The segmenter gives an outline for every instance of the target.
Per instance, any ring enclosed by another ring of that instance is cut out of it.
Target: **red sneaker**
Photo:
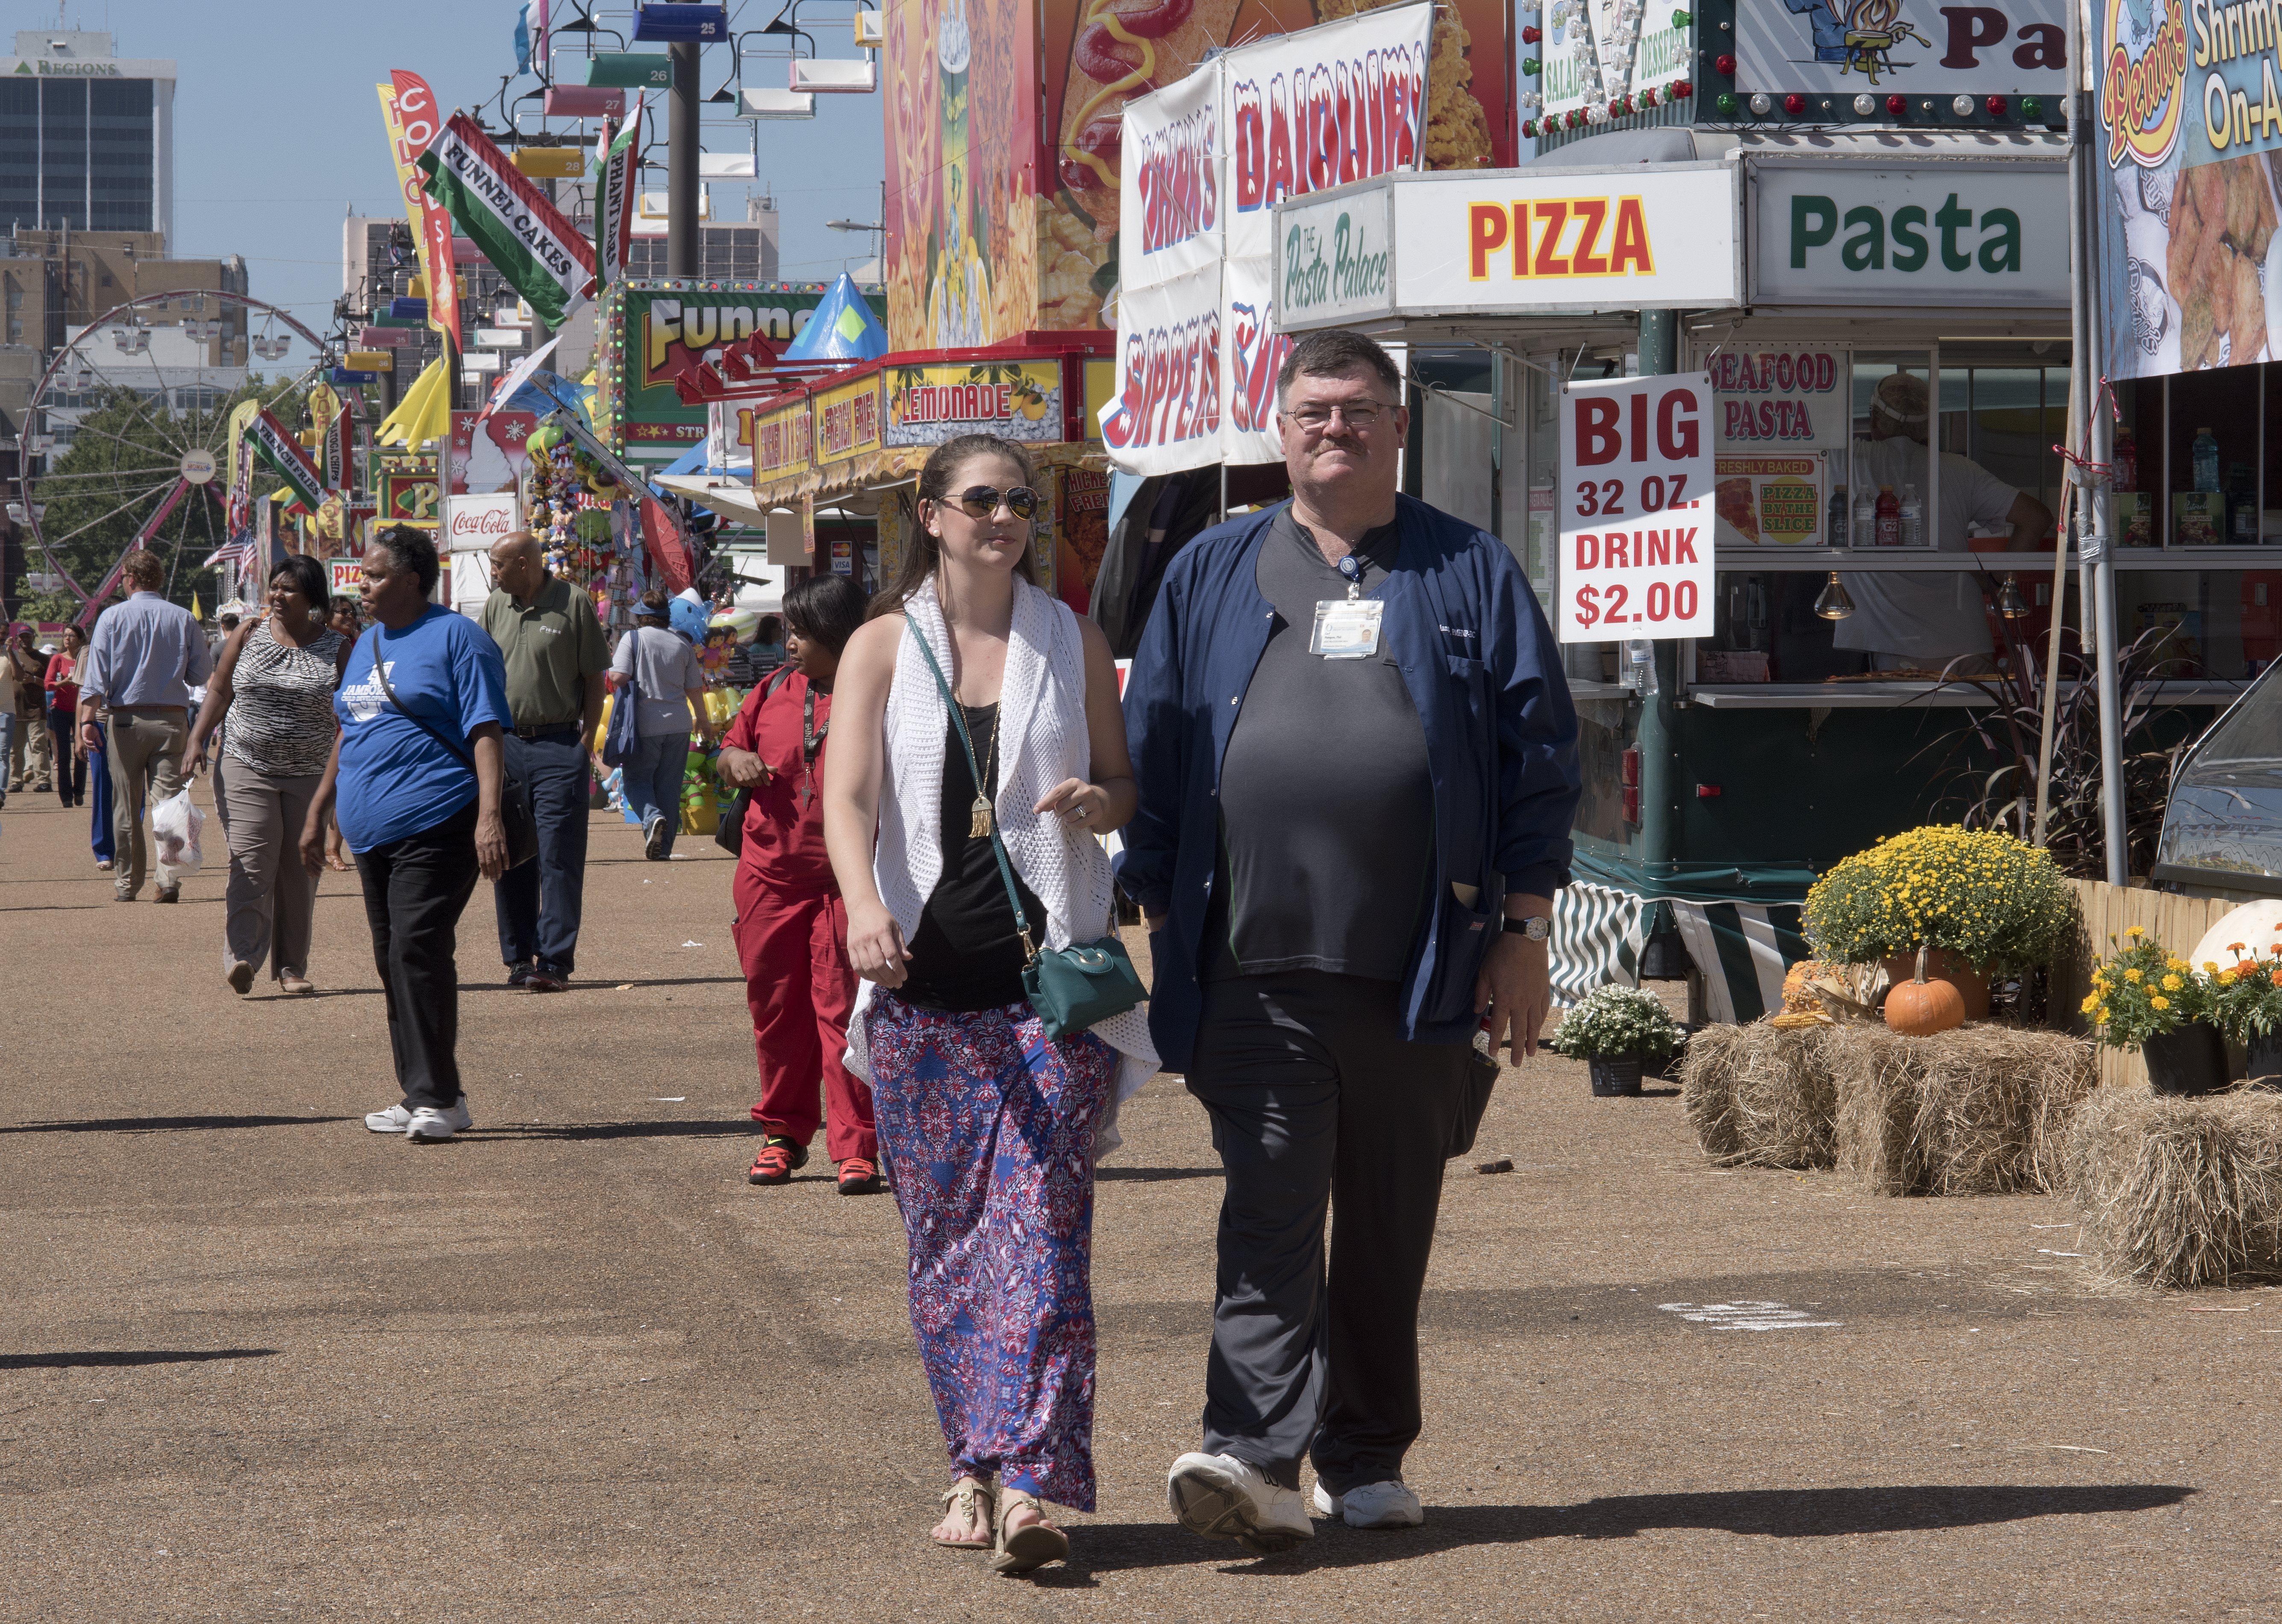
[[[765,1137],[762,1147],[747,1175],[749,1183],[754,1185],[780,1185],[789,1182],[793,1172],[804,1165],[808,1158],[808,1149],[785,1136],[772,1134]]]
[[[872,1160],[861,1157],[851,1157],[839,1163],[837,1189],[842,1195],[857,1195],[880,1193],[883,1187],[879,1170]]]

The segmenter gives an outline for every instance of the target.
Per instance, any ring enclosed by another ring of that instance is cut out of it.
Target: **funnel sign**
[[[1559,401],[1560,479],[1556,503],[1559,526],[1559,590],[1556,620],[1564,643],[1708,636],[1713,630],[1713,396],[1707,374],[1699,373],[1572,384]]]

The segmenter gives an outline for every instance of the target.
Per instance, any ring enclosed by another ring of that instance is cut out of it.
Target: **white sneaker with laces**
[[[1349,1527],[1369,1529],[1419,1527],[1423,1522],[1423,1507],[1416,1494],[1398,1479],[1362,1486],[1340,1495],[1331,1493],[1319,1481],[1313,1489],[1313,1504],[1326,1517],[1340,1517]]]
[[[413,1142],[438,1142],[447,1140],[463,1128],[471,1125],[471,1119],[463,1102],[446,1111],[426,1107],[414,1109],[406,1132],[408,1140]]]
[[[429,1139],[447,1139],[454,1133],[472,1127],[472,1117],[465,1095],[447,1111],[438,1112],[430,1108],[421,1108],[425,1114],[437,1119],[429,1131],[418,1136]],[[369,1113],[364,1120],[369,1130],[376,1133],[408,1133],[416,1116],[421,1114],[400,1103],[381,1111]]]
[[[1272,1484],[1255,1465],[1229,1455],[1188,1452],[1176,1458],[1168,1473],[1168,1504],[1174,1517],[1190,1530],[1209,1539],[1232,1539],[1255,1554],[1270,1555],[1288,1551],[1313,1536],[1313,1528],[1300,1492]]]

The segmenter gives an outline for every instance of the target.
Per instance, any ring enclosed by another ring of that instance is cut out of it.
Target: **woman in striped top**
[[[311,802],[330,760],[338,728],[331,701],[353,645],[327,625],[328,584],[322,566],[307,556],[288,556],[272,571],[267,615],[241,624],[224,645],[182,758],[190,771],[204,768],[207,742],[228,712],[229,726],[221,746],[229,769],[216,773],[216,800],[231,852],[225,924],[225,978],[235,993],[246,994],[265,957],[284,992],[305,993],[316,879],[299,859],[298,842]]]

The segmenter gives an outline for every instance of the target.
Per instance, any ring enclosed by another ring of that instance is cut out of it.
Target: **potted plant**
[[[2152,1089],[2158,1094],[2188,1095],[2222,1091],[2228,1083],[2223,1034],[2214,1018],[2219,988],[2213,976],[2197,973],[2185,960],[2169,953],[2140,925],[2128,928],[2119,949],[2100,962],[2081,1008],[2098,1028],[2100,1041],[2111,1047],[2142,1053]]]
[[[1587,1061],[1592,1094],[1598,1096],[1639,1095],[1644,1063],[1662,1063],[1681,1047],[1685,1036],[1656,994],[1644,990],[1609,985],[1590,991],[1565,1014],[1552,1042],[1562,1055]]]
[[[2249,944],[2230,943],[2227,949],[2237,956],[2234,964],[2222,968],[2214,962],[2204,966],[2212,986],[2213,1019],[2228,1042],[2242,1044],[2247,1052],[2247,1077],[2253,1086],[2282,1090],[2282,939],[2269,945],[2263,957],[2253,956]]]
[[[1882,964],[1890,987],[1908,981],[1945,982],[1957,988],[1966,1019],[1985,1018],[1989,1011],[1989,971],[2027,971],[2049,964],[2073,924],[2072,906],[2065,883],[2047,853],[2000,831],[1935,824],[1887,838],[1836,864],[1808,893],[1803,920],[1805,933],[1820,959],[1857,965]]]

